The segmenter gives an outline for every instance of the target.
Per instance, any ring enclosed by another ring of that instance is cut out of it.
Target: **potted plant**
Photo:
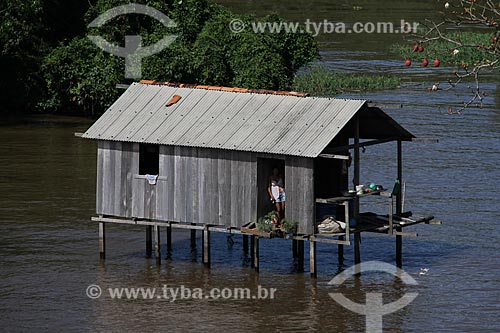
[[[262,218],[259,219],[256,224],[257,224],[257,229],[260,231],[269,232],[273,231],[274,227],[276,224],[278,220],[279,216],[277,211],[271,211]]]

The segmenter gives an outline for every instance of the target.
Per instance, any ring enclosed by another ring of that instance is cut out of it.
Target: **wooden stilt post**
[[[402,236],[398,235],[396,237],[396,264],[398,268],[402,268],[403,264],[402,263]]]
[[[344,236],[340,236],[338,237],[339,241],[343,241],[347,239],[349,242],[350,240],[350,213],[349,211],[350,205],[349,201],[345,201],[343,205],[344,207],[344,221],[346,224],[346,235]],[[344,245],[342,244],[338,244],[338,260],[339,266],[343,266],[344,260]]]
[[[353,181],[355,186],[360,184],[360,133],[359,118],[359,114],[357,114],[355,120],[354,146],[354,179]],[[354,259],[355,264],[359,264],[361,262],[360,249],[360,233],[355,233],[354,236],[355,258]],[[354,199],[354,217],[358,222],[359,218],[360,205],[358,195]],[[349,221],[347,221],[347,226],[349,226]]]
[[[296,257],[297,259],[298,254],[297,249],[298,251],[298,245],[297,240],[293,239],[292,242],[292,252],[294,260]]]
[[[247,255],[248,253],[249,248],[248,239],[248,235],[243,235],[243,249],[244,255]]]
[[[192,250],[196,249],[197,245],[196,247],[196,229],[192,229],[191,231],[191,235],[190,239],[191,243],[191,250]],[[194,225],[193,223],[192,225]]]
[[[203,231],[203,263],[205,267],[210,268],[211,263],[210,252],[210,232],[207,225]]]
[[[342,266],[344,261],[344,245],[342,244],[338,244],[338,260],[339,266]],[[345,240],[345,238],[344,236],[340,236],[337,238],[341,241]]]
[[[147,227],[146,225],[146,256],[147,258],[151,258],[152,254],[152,226],[148,225]]]
[[[254,251],[255,245],[255,236],[253,235],[251,236],[250,237],[250,247],[251,263],[251,267],[254,268],[255,260],[255,249]]]
[[[253,251],[253,267],[257,273],[258,271],[259,273],[259,237],[257,236],[258,237],[253,237],[253,244],[254,242]]]
[[[171,226],[167,226],[166,233],[166,239],[167,253],[167,257],[169,257],[171,256],[172,246],[172,228]]]
[[[303,272],[304,270],[304,241],[302,240],[298,240],[297,243],[297,248],[298,262],[297,260],[298,266],[298,270],[299,272]]]
[[[400,185],[400,189],[397,194],[396,199],[396,215],[402,215],[402,191],[401,187],[403,183],[402,176],[403,178],[402,149],[402,141],[398,139],[397,144],[397,168],[398,178]],[[402,235],[396,235],[396,263],[397,267],[402,268],[403,264],[402,263]],[[397,231],[401,231],[401,228],[398,228]]]
[[[396,199],[396,214],[399,215],[402,213],[402,191],[401,187],[403,183],[402,176],[403,178],[402,152],[402,141],[398,139],[397,144],[397,177],[400,184],[400,189],[397,194]]]
[[[355,264],[357,264],[361,263],[360,246],[361,239],[360,238],[360,233],[356,232],[358,233],[354,233],[354,237],[355,255]]]
[[[317,245],[315,241],[311,240],[309,243],[310,249],[310,273],[311,277],[316,278],[317,276],[317,270],[316,251],[316,245]]]
[[[159,266],[161,263],[161,252],[160,233],[160,226],[156,225],[155,225],[153,229],[154,231],[154,243],[156,262]]]
[[[103,260],[105,259],[106,248],[105,231],[105,223],[101,222],[99,224],[99,243],[100,255],[100,259]]]
[[[360,144],[359,119],[359,115],[355,115],[355,122],[354,145],[354,176],[353,181],[355,186],[359,185],[360,181]],[[359,197],[356,196],[354,200],[354,217],[358,220],[359,210]],[[345,221],[348,223],[350,221]]]

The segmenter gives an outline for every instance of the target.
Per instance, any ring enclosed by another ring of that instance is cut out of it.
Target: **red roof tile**
[[[300,97],[306,97],[310,95],[306,93],[288,91],[279,91],[260,89],[253,89],[234,87],[212,86],[205,85],[187,84],[182,84],[167,82],[162,82],[151,80],[142,80],[138,83],[150,85],[163,85],[173,87],[186,88],[211,90],[229,92],[246,93],[265,94],[280,95],[284,95]]]
[[[175,104],[180,101],[182,97],[178,95],[174,95],[166,105],[166,107],[169,107]]]

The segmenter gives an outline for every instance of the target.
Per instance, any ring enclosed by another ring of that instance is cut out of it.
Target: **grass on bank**
[[[399,77],[394,76],[370,74],[346,73],[332,71],[325,66],[316,66],[306,73],[297,76],[294,81],[293,90],[303,92],[315,96],[327,97],[336,95],[347,92],[362,92],[378,90],[392,89],[396,89],[400,87],[401,81]]]

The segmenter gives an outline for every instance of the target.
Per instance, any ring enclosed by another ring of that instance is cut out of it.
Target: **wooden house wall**
[[[138,173],[139,168],[138,161],[138,146],[130,143],[125,143],[109,141],[98,141],[97,174],[96,207],[97,214],[127,217],[132,217],[132,183],[133,175]]]
[[[232,226],[237,227],[257,219],[256,212],[257,199],[256,186],[256,158],[250,154],[236,151],[162,146],[160,150],[160,178],[157,185],[156,210],[156,219],[178,222]]]
[[[314,181],[314,160],[309,158],[295,157],[287,157],[285,165],[286,189],[286,209],[285,214],[287,219],[298,222],[298,233],[303,234],[313,234],[315,230],[314,221],[315,223],[315,204]]]
[[[102,141],[98,143],[97,201],[97,214],[131,218],[132,217],[176,222],[219,225],[239,227],[246,223],[257,221],[257,208],[259,196],[257,181],[257,162],[260,157],[275,158],[271,155],[222,150],[184,147],[160,146],[159,177],[156,185],[150,185],[143,175],[139,175],[139,144]],[[310,234],[314,232],[314,213],[315,209],[314,186],[314,160],[307,158],[278,156],[285,159],[286,195],[286,217],[299,222],[298,233]]]

